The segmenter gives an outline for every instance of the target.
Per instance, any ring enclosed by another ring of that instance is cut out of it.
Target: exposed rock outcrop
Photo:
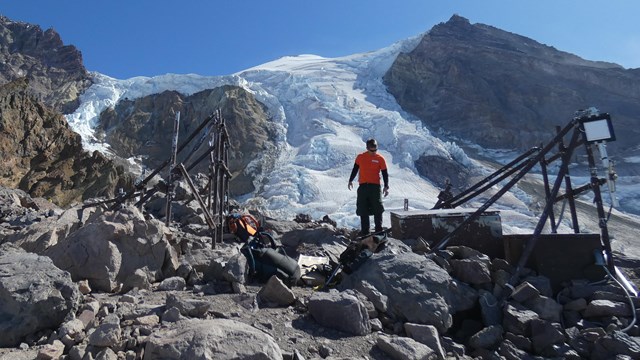
[[[59,327],[67,316],[74,316],[80,300],[80,293],[68,273],[56,268],[49,258],[26,252],[19,249],[4,245],[0,250],[0,334],[0,347],[17,347],[24,338],[41,330]]]
[[[192,320],[179,322],[167,329],[158,329],[150,336],[145,349],[145,359],[169,359],[202,358],[202,354],[208,354],[207,358],[224,359],[253,359],[278,360],[283,358],[281,350],[276,342],[268,335],[250,326],[236,321],[223,319],[214,320]]]
[[[446,186],[446,180],[448,179],[451,183],[454,189],[459,188],[466,188],[468,184],[471,170],[454,160],[449,160],[439,156],[421,155],[415,162],[416,169],[419,174],[429,179],[435,184],[443,188]]]
[[[83,65],[81,52],[72,45],[64,45],[58,33],[53,29],[43,30],[38,26],[25,23],[12,21],[5,17],[0,15],[0,85],[21,78],[26,78],[29,82],[29,91],[42,100],[44,104],[63,113],[72,113],[78,106],[78,96],[91,85],[91,78]]]
[[[131,177],[125,173],[124,166],[118,166],[97,152],[90,154],[83,151],[80,135],[72,131],[62,115],[51,110],[34,99],[28,89],[26,80],[20,79],[0,87],[0,156],[3,160],[0,164],[0,185],[23,190],[34,197],[44,197],[63,207],[75,201],[101,196],[113,196],[117,187],[130,188],[132,181]]]
[[[448,22],[437,25],[428,32],[413,51],[399,55],[384,77],[384,82],[403,109],[416,115],[431,129],[474,142],[484,147],[522,150],[548,142],[555,134],[555,125],[564,126],[577,110],[593,106],[612,114],[619,137],[614,145],[621,150],[632,150],[640,134],[637,115],[640,111],[640,73],[636,70],[626,70],[615,64],[590,61],[539,43],[531,39],[482,24],[470,24],[467,19],[454,15]]]
[[[434,262],[405,249],[396,251],[385,249],[381,254],[376,254],[362,265],[360,269],[346,278],[340,285],[341,289],[355,288],[359,283],[364,282],[370,284],[389,300],[387,306],[391,311],[393,317],[414,323],[432,325],[442,332],[447,331],[453,324],[452,315],[457,312],[471,308],[477,299],[477,292],[462,283],[458,283],[443,269]]]
[[[257,174],[268,172],[272,165],[269,161],[273,157],[263,155],[275,152],[274,134],[265,107],[244,89],[231,86],[224,86],[215,89],[202,91],[189,96],[185,96],[175,91],[168,91],[133,100],[122,100],[115,107],[105,110],[100,116],[100,124],[97,129],[98,135],[104,138],[116,155],[125,158],[141,156],[146,167],[154,169],[170,157],[173,124],[176,112],[180,111],[181,115],[179,135],[179,144],[210,115],[219,108],[225,120],[230,142],[228,166],[233,176],[230,185],[230,190],[233,195],[245,194],[256,190],[253,183]],[[178,161],[182,161],[197,142],[197,137],[179,156]],[[208,166],[209,162],[207,157],[195,170],[208,174]],[[206,140],[200,150],[191,157],[190,161],[195,160],[208,146]]]
[[[59,268],[70,272],[74,280],[88,279],[91,288],[101,291],[109,292],[122,288],[126,290],[136,287],[138,276],[134,276],[135,272],[141,269],[149,282],[156,282],[175,273],[178,263],[168,241],[169,232],[159,220],[146,221],[143,215],[135,207],[128,207],[116,212],[106,212],[87,222],[84,226],[73,232],[62,241],[51,247],[45,252]]]

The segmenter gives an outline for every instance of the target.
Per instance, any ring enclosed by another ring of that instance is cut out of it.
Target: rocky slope
[[[77,108],[79,95],[91,85],[91,79],[82,62],[82,56],[79,50],[70,45],[64,45],[60,37],[52,28],[43,32],[39,26],[20,22],[16,22],[0,15],[0,84],[24,77],[29,79],[29,90],[45,104],[63,113],[71,113]]]
[[[539,43],[531,39],[482,24],[470,24],[467,19],[454,15],[448,22],[437,25],[428,32],[414,50],[399,56],[383,78],[386,86],[404,109],[420,118],[429,128],[454,137],[467,140],[488,148],[515,149],[522,150],[545,143],[553,137],[556,125],[564,126],[577,110],[593,106],[612,115],[618,135],[615,147],[623,155],[635,154],[640,131],[638,115],[640,111],[640,70],[626,70],[615,64],[587,61],[576,56]]]
[[[234,196],[255,191],[254,182],[256,174],[269,171],[268,156],[261,156],[275,150],[274,138],[265,108],[249,93],[240,87],[224,86],[187,96],[174,91],[169,91],[132,100],[121,101],[115,106],[104,111],[100,116],[97,132],[111,147],[116,155],[125,158],[140,156],[144,165],[149,169],[153,169],[170,157],[173,126],[176,111],[180,111],[181,115],[179,137],[180,144],[213,112],[220,109],[229,134],[229,168],[233,176],[230,185],[230,191]],[[193,170],[208,174],[208,158]],[[182,161],[198,139],[198,135],[179,157],[177,161]],[[200,151],[195,153],[190,161],[195,160],[208,146],[208,137]]]
[[[639,299],[630,300],[614,282],[590,283],[586,278],[568,281],[556,292],[549,279],[530,269],[524,269],[510,297],[503,297],[506,281],[513,273],[514,267],[501,258],[491,258],[466,246],[450,246],[445,250],[425,255],[428,245],[415,239],[388,239],[385,247],[348,273],[340,273],[338,286],[328,291],[314,291],[308,282],[299,282],[290,288],[275,276],[261,283],[247,271],[248,258],[238,251],[239,245],[232,237],[212,250],[209,237],[196,235],[206,227],[202,221],[165,227],[158,212],[143,213],[128,205],[115,212],[98,207],[41,210],[34,206],[38,201],[21,192],[0,188],[0,331],[0,359],[184,359],[188,358],[297,360],[306,359],[520,359],[547,358],[582,359],[640,358],[640,327],[633,321]],[[263,222],[290,255],[323,255],[335,260],[349,242],[349,231],[300,216],[298,222],[267,219]],[[193,208],[189,216],[203,217]]]
[[[91,197],[104,196],[112,196],[118,187],[129,188],[133,180],[126,174],[124,166],[118,166],[98,152],[90,154],[83,151],[80,136],[71,130],[63,116],[40,103],[33,97],[25,79],[20,79],[0,87],[0,156],[3,160],[0,164],[0,185],[23,190],[35,197],[44,197],[60,205],[65,205]]]

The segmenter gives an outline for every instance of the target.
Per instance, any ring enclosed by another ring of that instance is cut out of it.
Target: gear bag
[[[339,262],[342,266],[342,270],[347,274],[350,274],[356,270],[376,252],[380,251],[385,245],[387,241],[387,236],[385,232],[379,235],[370,235],[363,238],[361,240],[350,243],[344,251],[340,255]]]
[[[242,254],[246,257],[251,275],[262,281],[268,280],[271,276],[275,275],[288,285],[291,286],[296,284],[300,278],[301,274],[300,268],[296,260],[288,256],[281,246],[277,246],[273,238],[269,233],[263,232],[259,232],[245,243],[240,250]]]
[[[227,217],[227,224],[230,232],[237,236],[242,242],[247,242],[250,238],[255,236],[258,232],[260,228],[260,224],[252,215],[246,214],[232,214]]]

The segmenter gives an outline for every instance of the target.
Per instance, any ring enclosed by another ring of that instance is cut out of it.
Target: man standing
[[[381,155],[377,153],[377,143],[375,139],[369,139],[366,143],[367,151],[357,155],[349,180],[348,187],[350,191],[353,187],[353,181],[359,171],[359,186],[357,192],[357,206],[356,213],[361,219],[361,230],[360,235],[367,235],[370,231],[370,215],[374,215],[375,232],[382,231],[382,214],[384,210],[381,197],[380,180],[380,172],[384,182],[383,190],[385,198],[389,193],[387,168],[385,159]]]

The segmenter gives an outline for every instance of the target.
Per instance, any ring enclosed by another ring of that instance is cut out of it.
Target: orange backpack
[[[231,214],[227,219],[229,231],[237,236],[242,242],[246,242],[249,238],[255,236],[260,228],[260,223],[252,215],[248,214]]]

